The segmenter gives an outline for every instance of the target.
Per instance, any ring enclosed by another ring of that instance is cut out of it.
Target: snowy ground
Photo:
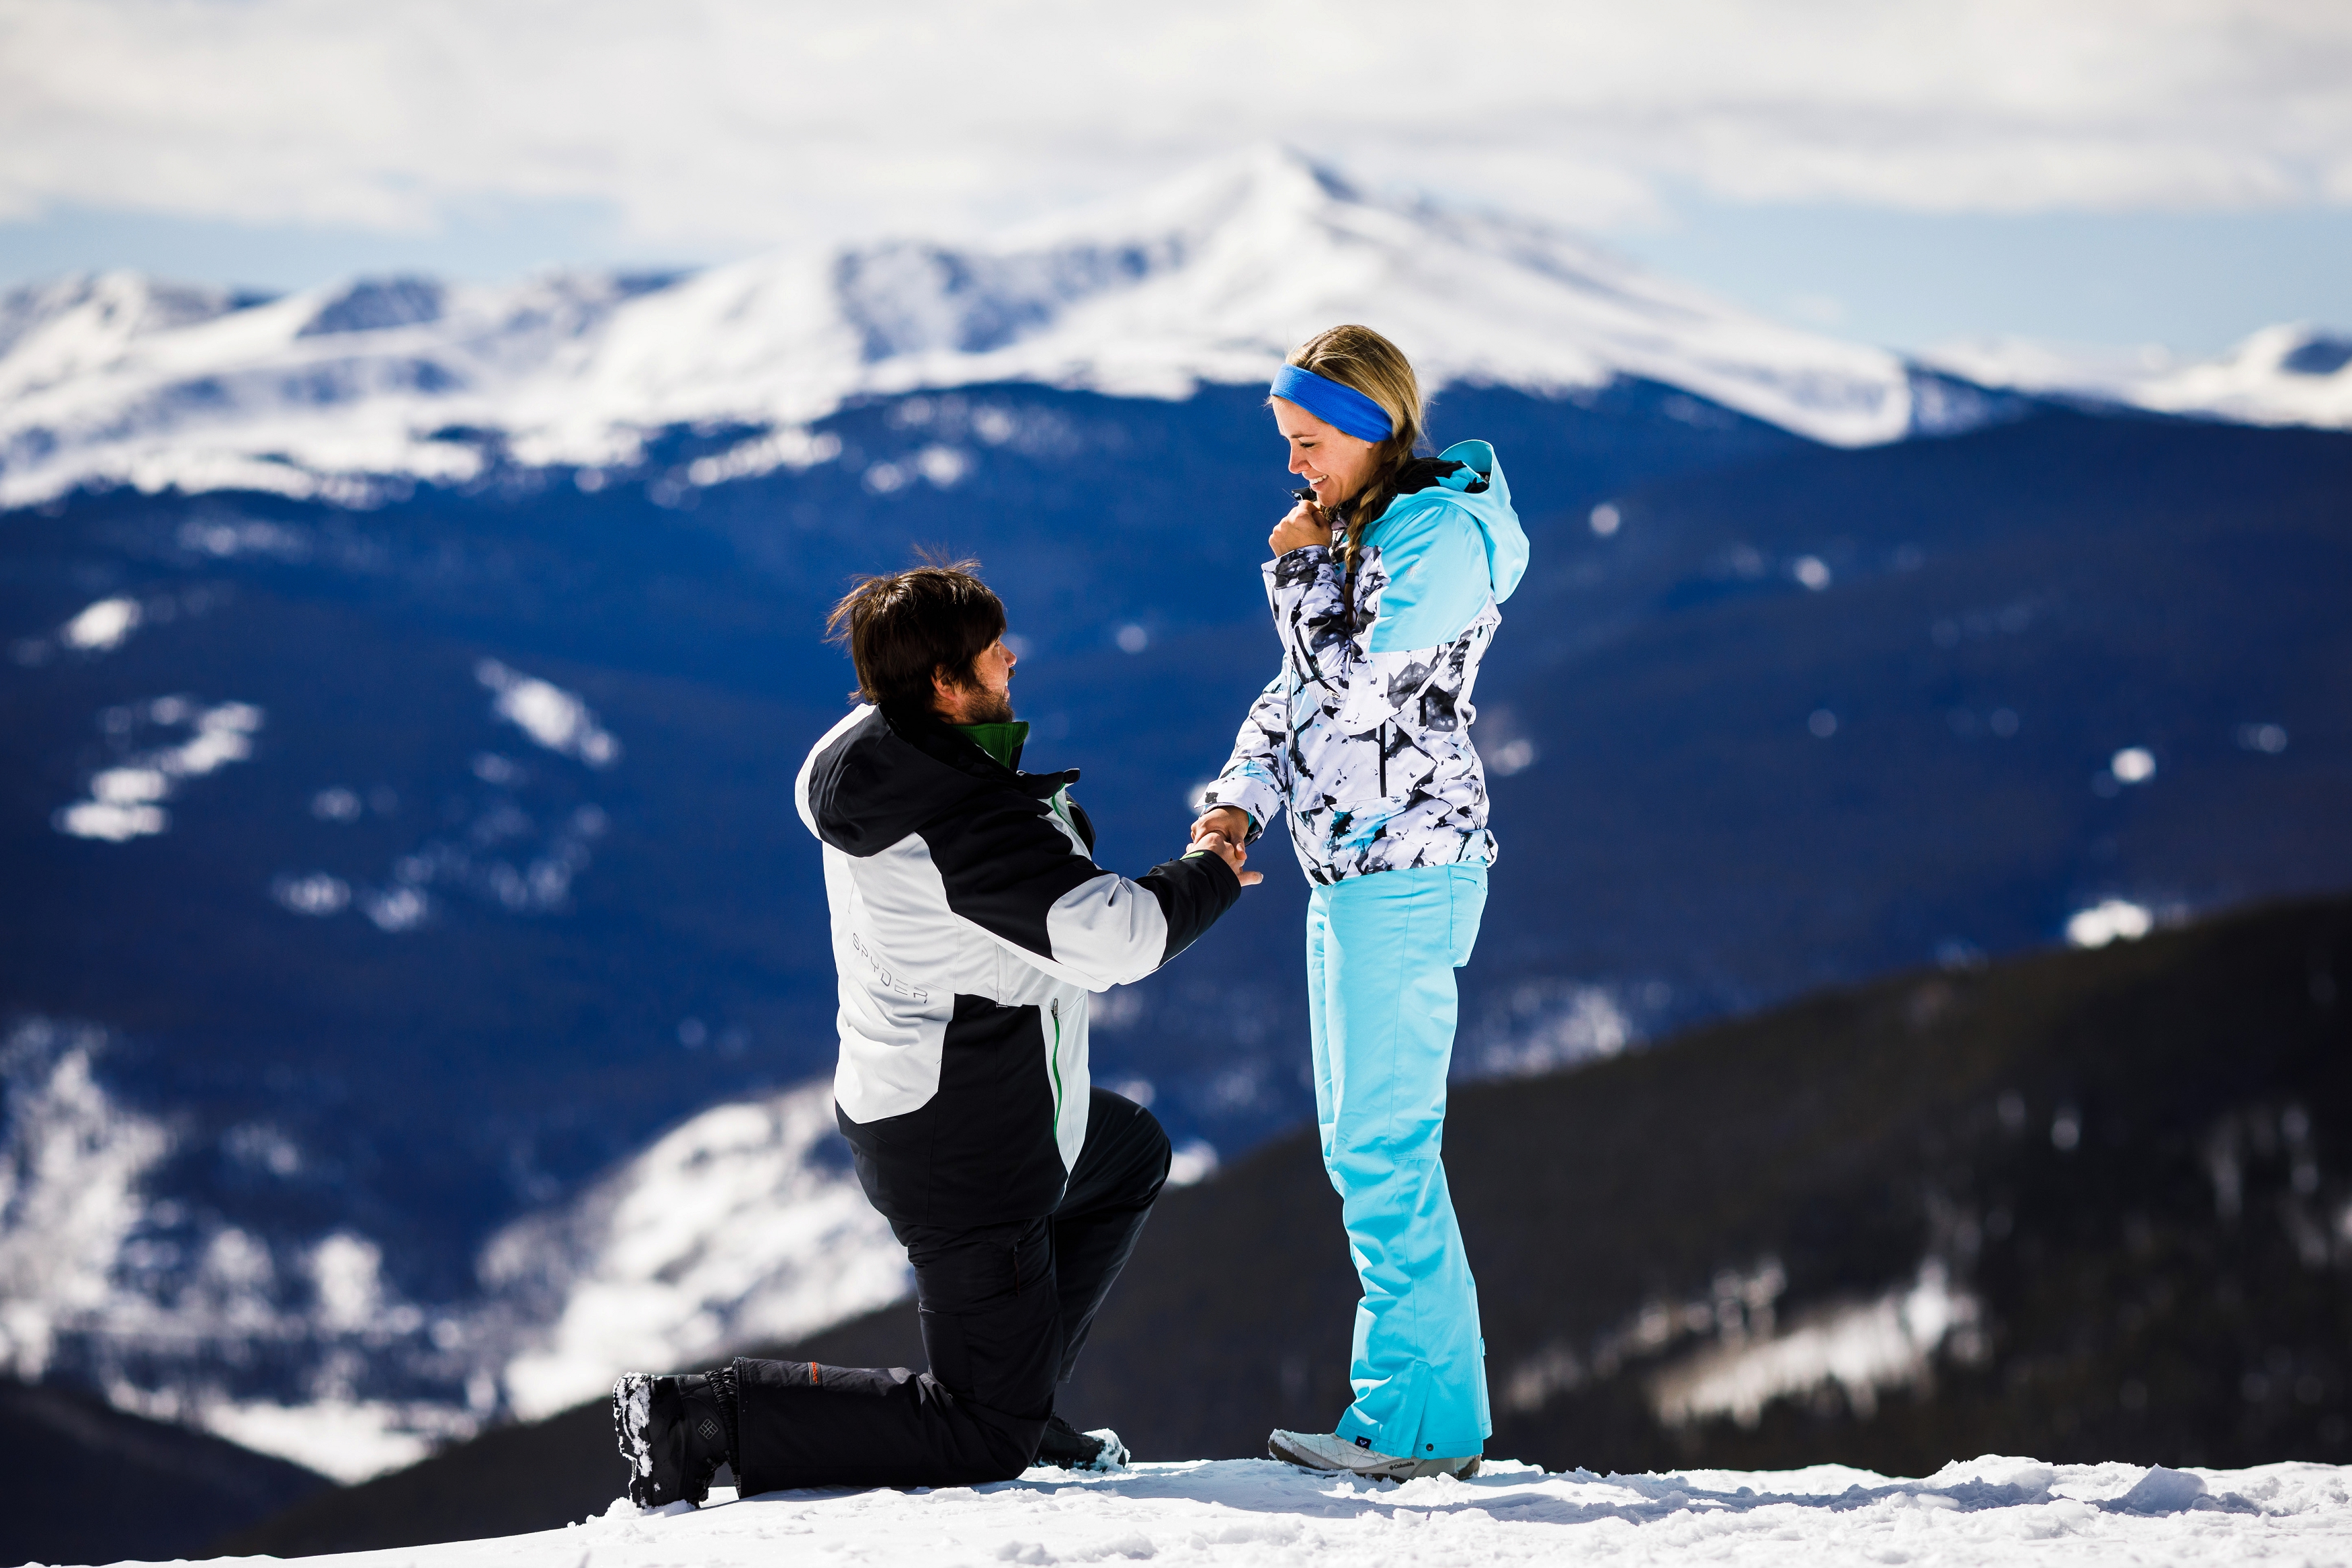
[[[2027,1459],[1981,1458],[1912,1481],[1833,1466],[1790,1471],[1595,1477],[1505,1463],[1467,1482],[1434,1478],[1398,1486],[1321,1479],[1266,1460],[1141,1464],[1114,1476],[1077,1478],[1037,1469],[1018,1481],[973,1489],[775,1493],[740,1502],[722,1488],[706,1509],[641,1513],[622,1500],[603,1517],[540,1535],[311,1560],[423,1568],[596,1568],[832,1563],[949,1568],[961,1564],[1087,1563],[1385,1564],[1728,1563],[1816,1568],[1845,1563],[2219,1563],[2260,1559],[2282,1568],[2352,1561],[2352,1468],[2284,1463],[2249,1470],[2180,1472],[2127,1465],[2049,1466]]]

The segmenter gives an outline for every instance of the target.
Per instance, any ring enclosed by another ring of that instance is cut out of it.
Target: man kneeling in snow
[[[1189,946],[1255,881],[1240,847],[1213,832],[1134,882],[1096,867],[1090,821],[1066,791],[1078,774],[1019,771],[1026,726],[1013,719],[1003,609],[996,595],[963,567],[929,566],[863,582],[835,607],[830,629],[846,638],[864,702],[811,750],[795,784],[800,818],[821,841],[840,1000],[836,1109],[865,1191],[908,1250],[929,1372],[740,1359],[707,1374],[623,1375],[613,1396],[631,1499],[641,1506],[702,1500],[721,1461],[730,1463],[742,1493],[817,1486],[953,1485],[1012,1479],[1035,1460],[1107,1468],[1126,1458],[1112,1433],[1079,1434],[1054,1412],[1054,1401],[1165,1179],[1171,1153],[1165,1134],[1143,1107],[1088,1083],[1088,992],[1139,979]]]

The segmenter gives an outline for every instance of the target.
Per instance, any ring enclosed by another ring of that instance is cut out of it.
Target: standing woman
[[[1252,841],[1286,806],[1292,840],[1312,887],[1306,934],[1312,1048],[1320,1143],[1363,1289],[1353,1335],[1352,1402],[1331,1433],[1272,1433],[1272,1456],[1314,1469],[1392,1478],[1473,1471],[1491,1427],[1475,1291],[1440,1158],[1457,1002],[1454,971],[1471,956],[1495,852],[1483,768],[1468,735],[1476,668],[1525,567],[1528,549],[1491,446],[1474,440],[1418,458],[1424,404],[1411,364],[1387,339],[1360,325],[1325,330],[1294,351],[1273,382],[1269,402],[1296,473],[1313,487],[1271,535],[1265,580],[1284,654],[1282,669],[1255,703],[1197,826]]]

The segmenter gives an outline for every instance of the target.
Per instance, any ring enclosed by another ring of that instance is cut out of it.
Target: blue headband
[[[1344,433],[1366,442],[1378,443],[1390,439],[1394,431],[1391,416],[1377,402],[1356,390],[1298,367],[1286,364],[1276,372],[1269,394],[1289,401]]]

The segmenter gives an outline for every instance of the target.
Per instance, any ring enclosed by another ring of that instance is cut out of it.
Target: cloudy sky
[[[0,281],[111,265],[281,287],[390,267],[499,277],[551,263],[703,263],[804,237],[972,230],[1144,182],[1252,142],[1295,145],[1374,187],[1431,191],[1549,217],[1781,317],[1902,346],[1991,331],[2208,350],[2275,319],[2352,322],[2352,11],[2338,0],[1804,0],[1389,4],[1384,0],[1211,0],[1156,7],[1051,0],[803,4],[792,0],[0,0]]]

